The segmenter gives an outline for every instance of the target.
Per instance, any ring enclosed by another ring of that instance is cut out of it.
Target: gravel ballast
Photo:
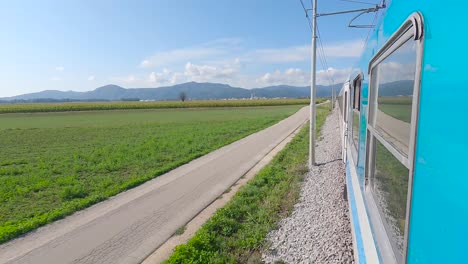
[[[269,248],[263,254],[263,260],[267,263],[273,263],[281,261],[288,263],[354,263],[351,229],[347,202],[345,201],[343,192],[345,184],[345,169],[341,159],[340,147],[341,143],[339,124],[339,115],[336,108],[327,118],[321,133],[322,137],[318,141],[316,152],[316,161],[318,165],[313,167],[304,180],[299,200],[291,216],[280,221],[278,230],[271,231],[268,237]]]

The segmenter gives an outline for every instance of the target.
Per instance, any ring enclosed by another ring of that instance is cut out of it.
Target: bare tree
[[[182,102],[186,101],[187,97],[187,96],[186,92],[182,91],[181,93],[180,91],[179,98]]]

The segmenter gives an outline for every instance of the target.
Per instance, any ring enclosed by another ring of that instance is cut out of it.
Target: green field
[[[191,160],[273,124],[297,111],[302,105],[288,105],[284,106],[271,106],[232,108],[201,108],[179,109],[100,111],[45,113],[20,113],[0,115],[1,156],[0,161],[0,242],[4,242],[26,232],[103,200],[122,191],[131,188],[166,172]]]
[[[378,102],[378,108],[383,112],[391,116],[404,122],[410,123],[411,119],[412,103],[412,97],[379,97]]]
[[[381,197],[379,201],[379,206],[383,207],[384,216],[388,215],[396,221],[395,223],[390,222],[389,225],[394,225],[394,230],[398,232],[400,236],[403,236],[405,231],[406,211],[408,186],[409,174],[409,170],[397,159],[376,139],[375,170],[374,181],[376,182],[374,191],[379,193]]]
[[[300,193],[300,188],[303,177],[308,171],[307,167],[308,147],[308,126],[305,126],[297,136],[264,168],[251,180],[241,188],[227,205],[217,211],[187,243],[177,247],[170,258],[166,260],[165,264],[196,263],[261,263],[261,251],[266,246],[265,238],[269,231],[276,228],[278,221],[291,213]],[[317,121],[317,131],[321,129],[329,112],[330,105],[318,106]]]
[[[214,107],[239,107],[262,106],[293,105],[304,105],[309,104],[310,100],[308,99],[266,99],[264,100],[217,100],[195,101],[188,101],[184,102],[178,101],[165,101],[143,102],[78,102],[56,103],[52,103],[4,104],[0,104],[0,113],[20,113],[43,112],[54,112],[77,111],[111,110],[128,109],[156,109],[179,108],[191,108]],[[323,102],[327,98],[318,98],[317,103]]]

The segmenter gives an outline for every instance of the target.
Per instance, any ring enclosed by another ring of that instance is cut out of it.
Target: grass
[[[127,110],[111,111],[9,114],[0,115],[0,146],[2,153],[0,161],[0,242],[4,242],[46,224],[103,200],[118,193],[131,188],[216,149],[276,123],[297,111],[301,105],[230,108],[215,108],[148,110]]]
[[[383,197],[385,204],[381,205],[384,209],[384,215],[390,214],[391,217],[396,221],[395,225],[402,236],[404,234],[406,217],[406,209],[409,174],[409,170],[384,147],[380,142],[376,141],[375,181],[379,184],[377,184],[380,193]]]
[[[176,230],[175,235],[179,236],[183,234],[185,232],[186,228],[185,224],[184,226],[180,227]]]
[[[309,104],[310,100],[308,99],[267,99],[263,100],[217,100],[195,101],[187,101],[183,102],[179,101],[166,101],[144,102],[78,102],[56,103],[39,103],[17,104],[0,104],[0,113],[22,113],[45,112],[61,112],[74,111],[109,110],[142,109],[155,109],[178,108],[228,107],[240,107],[263,106],[292,105],[304,105]],[[316,99],[318,104],[326,99],[325,98]]]
[[[177,247],[169,259],[165,261],[166,264],[177,263],[261,263],[261,251],[265,245],[265,238],[269,231],[276,228],[278,221],[291,213],[300,193],[300,187],[303,177],[307,172],[308,142],[308,126],[305,126],[300,132],[278,155],[251,180],[239,190],[230,202],[216,212],[187,243]],[[317,130],[321,128],[329,111],[329,106],[325,105],[318,108],[317,121]]]
[[[379,97],[378,102],[378,106],[379,110],[395,118],[405,122],[410,123],[411,119],[412,103],[412,97]]]

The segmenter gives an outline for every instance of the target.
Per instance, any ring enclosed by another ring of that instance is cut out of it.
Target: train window
[[[393,245],[395,251],[402,253],[404,249],[404,240],[406,216],[407,193],[408,189],[409,169],[400,162],[384,145],[374,138],[375,145],[374,166],[374,173],[372,183],[374,197],[380,214],[384,219],[384,226],[389,237]]]
[[[345,92],[344,101],[344,109],[343,107],[344,115],[344,119],[345,123],[347,121],[347,117],[348,109],[347,110],[348,104],[348,92]]]
[[[360,118],[360,116],[361,84],[362,80],[360,74],[353,82],[352,90],[353,92],[352,115],[352,121],[351,119],[352,127],[352,136],[351,138],[354,148],[353,154],[355,162],[357,162],[357,153],[359,141]]]
[[[376,89],[377,91],[377,108],[375,112],[375,128],[386,141],[393,145],[394,148],[407,157],[408,155],[408,147],[410,139],[410,130],[412,103],[416,66],[416,43],[412,40],[408,40],[398,49],[381,62],[377,68],[378,72],[378,80]]]
[[[367,129],[368,139],[366,153],[366,189],[369,193],[366,197],[371,215],[378,215],[370,218],[377,233],[380,254],[399,263],[404,263],[406,254],[409,216],[407,208],[411,198],[411,189],[414,159],[415,140],[417,127],[417,113],[419,98],[419,89],[422,52],[422,17],[416,12],[389,40],[371,61],[369,68],[370,75],[368,124]]]
[[[353,88],[355,97],[354,98],[353,109],[360,111],[361,93],[361,80],[360,76],[356,78],[353,83]]]

